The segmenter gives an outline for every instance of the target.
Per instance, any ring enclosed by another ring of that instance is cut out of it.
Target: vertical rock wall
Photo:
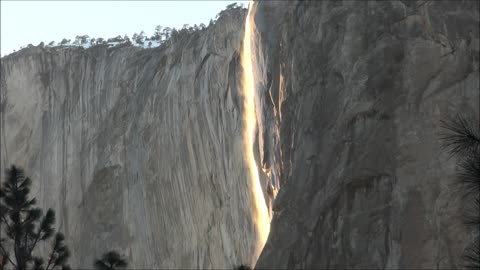
[[[1,170],[12,164],[23,166],[34,181],[34,193],[43,209],[53,207],[57,215],[57,228],[66,234],[68,244],[72,251],[71,267],[85,269],[92,268],[93,259],[111,248],[127,255],[130,267],[139,269],[178,268],[228,268],[250,260],[256,240],[251,217],[252,205],[248,171],[243,154],[240,84],[241,70],[239,57],[246,11],[238,9],[223,13],[215,25],[161,48],[142,50],[129,46],[118,48],[95,47],[87,50],[79,48],[32,48],[1,58]]]
[[[257,268],[345,269],[350,268],[373,269],[453,269],[460,266],[460,255],[469,237],[459,221],[459,202],[452,183],[455,172],[455,160],[448,158],[439,141],[440,121],[460,113],[473,117],[478,124],[479,106],[479,1],[264,1],[256,4],[256,22],[258,33],[257,63],[264,63],[258,70],[259,95],[257,109],[263,112],[259,136],[264,141],[260,146],[265,169],[276,172],[281,188],[273,207],[274,215],[269,239],[257,264]]]
[[[257,87],[256,105],[258,128],[255,153],[268,202],[278,193],[273,206],[274,216],[269,238],[256,268],[396,268],[454,269],[459,266],[459,257],[469,237],[459,221],[457,196],[453,193],[454,159],[448,159],[439,142],[440,121],[461,112],[479,121],[479,2],[475,1],[264,1],[254,4],[257,41],[255,48]],[[159,49],[141,50],[134,47],[78,49],[29,49],[1,59],[1,169],[12,163],[25,167],[34,180],[34,191],[43,208],[55,207],[60,228],[66,235],[73,254],[72,265],[76,268],[89,268],[94,257],[109,249],[117,249],[128,255],[131,268],[227,268],[250,260],[256,239],[251,217],[252,205],[247,169],[243,156],[239,55],[246,12],[226,12],[212,28]]]

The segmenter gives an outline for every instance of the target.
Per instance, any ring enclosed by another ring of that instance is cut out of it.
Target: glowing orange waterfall
[[[253,55],[252,44],[254,41],[254,25],[252,22],[253,18],[251,13],[252,11],[253,2],[250,2],[248,13],[246,20],[241,61],[243,69],[243,87],[244,109],[244,129],[243,134],[246,160],[248,163],[250,174],[250,178],[255,208],[254,221],[258,235],[254,258],[254,263],[258,258],[266,242],[270,229],[270,219],[260,182],[258,169],[254,158],[254,154],[253,150],[255,138],[255,134],[257,122],[255,112],[255,86],[253,64],[254,60]]]

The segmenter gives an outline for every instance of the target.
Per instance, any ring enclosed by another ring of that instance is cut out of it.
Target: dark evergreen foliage
[[[480,250],[480,240],[478,234],[477,236],[470,244],[466,249],[463,255],[463,259],[465,263],[465,268],[469,270],[476,270],[480,269],[480,262],[479,258]]]
[[[456,181],[461,192],[463,203],[462,215],[464,224],[469,228],[475,237],[469,244],[465,250],[463,255],[464,267],[468,269],[480,269],[480,124],[478,120],[469,119],[463,116],[458,116],[451,120],[442,122],[443,127],[448,131],[441,135],[444,145],[451,155],[458,158],[458,163],[459,173],[457,174]]]
[[[235,270],[252,270],[252,268],[244,264],[241,264],[241,265],[235,268]]]
[[[103,255],[101,259],[100,260],[96,260],[94,261],[94,265],[95,269],[100,270],[113,270],[127,267],[127,262],[125,258],[124,258],[118,253],[114,251],[110,251]]]
[[[480,137],[478,123],[474,120],[468,119],[467,117],[458,115],[458,116],[451,120],[446,121],[442,121],[442,127],[448,131],[445,133],[441,134],[441,138],[443,141],[443,145],[452,155],[459,156],[463,156],[478,153],[480,149]]]
[[[1,265],[0,270],[5,265],[11,264],[16,270],[23,270],[29,267],[36,270],[68,269],[67,261],[70,253],[64,242],[64,236],[60,233],[56,233],[52,249],[45,268],[43,258],[33,256],[32,253],[39,241],[46,241],[54,235],[55,212],[50,208],[44,216],[40,208],[35,208],[36,200],[29,198],[31,184],[31,180],[26,176],[23,170],[12,165],[6,172],[6,180],[2,185],[0,189],[0,236],[0,255],[6,263]]]

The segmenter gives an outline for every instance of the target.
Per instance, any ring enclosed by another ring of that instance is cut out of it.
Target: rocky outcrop
[[[130,46],[110,48],[98,46],[86,50],[82,48],[32,48],[1,58],[1,157],[2,171],[11,164],[23,166],[34,181],[34,192],[42,208],[53,207],[57,215],[57,226],[66,236],[73,255],[70,262],[74,269],[92,268],[93,259],[111,248],[127,255],[130,267],[140,269],[178,268],[189,269],[212,268],[227,268],[250,261],[256,240],[251,217],[252,205],[247,166],[243,154],[240,83],[241,70],[239,58],[246,12],[243,8],[222,13],[215,25],[158,48],[145,50]]]
[[[257,264],[258,269],[337,269],[357,268],[362,269],[453,269],[460,266],[459,257],[469,238],[460,223],[458,209],[459,203],[452,184],[455,160],[448,158],[439,141],[440,121],[459,113],[471,116],[478,121],[479,107],[479,1],[311,1],[277,2],[263,1],[256,4],[255,18],[258,34],[257,53],[259,94],[257,108],[263,112],[259,135],[261,160],[265,170],[276,171],[281,188],[273,207],[274,215],[269,238]]]
[[[254,3],[255,37],[256,114],[258,126],[254,152],[268,205],[273,200],[273,218],[269,237],[256,268],[279,269],[383,269],[454,269],[460,266],[460,255],[469,237],[459,220],[459,201],[452,185],[456,160],[448,158],[439,141],[440,121],[461,112],[479,121],[479,1],[262,1]],[[223,14],[214,26],[157,48],[144,50],[130,46],[82,48],[30,48],[3,58],[1,65],[1,169],[12,163],[25,167],[35,181],[35,193],[42,207],[55,207],[60,228],[66,235],[73,254],[72,265],[76,268],[89,268],[94,257],[109,249],[116,249],[127,255],[132,268],[228,268],[251,260],[256,242],[251,189],[243,150],[240,52],[246,11],[238,9]]]

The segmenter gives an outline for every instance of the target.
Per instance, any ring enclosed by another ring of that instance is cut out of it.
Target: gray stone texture
[[[264,192],[270,184],[280,190],[273,203],[273,219],[269,238],[257,264],[257,268],[296,269],[381,269],[454,269],[460,266],[460,256],[470,236],[460,223],[458,197],[452,182],[455,175],[455,159],[449,159],[439,142],[440,121],[459,113],[479,118],[479,1],[262,1],[254,5],[256,32],[255,54],[258,131],[255,152],[261,175]],[[35,181],[35,193],[42,207],[55,207],[60,230],[64,232],[74,255],[71,262],[74,267],[90,267],[94,257],[113,247],[128,255],[131,268],[227,268],[250,260],[256,239],[251,217],[253,208],[246,164],[243,158],[240,49],[246,12],[226,12],[213,27],[162,48],[143,50],[131,47],[79,49],[30,48],[3,58],[1,65],[1,167],[14,163],[25,167]]]
[[[264,167],[276,172],[281,188],[273,206],[274,214],[269,238],[256,267],[282,269],[438,269],[454,269],[460,266],[460,256],[469,236],[460,223],[458,195],[452,183],[455,173],[455,159],[448,158],[439,141],[440,121],[460,113],[473,117],[478,124],[479,106],[479,1],[264,1],[256,4],[257,46],[258,78],[259,92],[257,105],[264,115],[259,137],[264,139],[260,150]]]
[[[92,269],[94,257],[99,257],[108,250],[115,249],[127,256],[130,268],[144,269],[175,268],[191,269],[208,268],[228,268],[250,260],[256,239],[252,222],[252,198],[247,167],[243,154],[240,79],[240,52],[246,11],[238,9],[224,13],[213,26],[160,48],[142,50],[131,46],[116,48],[96,47],[85,50],[81,48],[32,48],[1,58],[1,146],[2,182],[4,168],[12,163],[24,167],[34,182],[34,193],[43,209],[52,207],[57,213],[57,228],[65,234],[72,253],[71,266],[75,269]]]

